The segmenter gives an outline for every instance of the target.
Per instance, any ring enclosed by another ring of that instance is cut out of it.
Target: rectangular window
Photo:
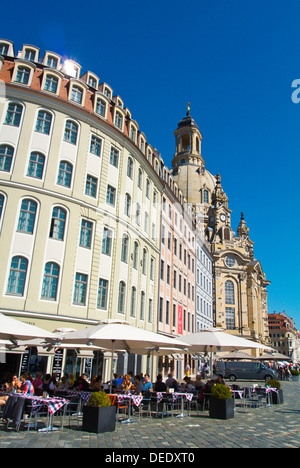
[[[103,232],[102,247],[102,253],[106,255],[111,256],[112,246],[112,240],[113,236],[112,235],[112,231],[105,227],[104,228]]]
[[[110,159],[110,164],[118,168],[119,156],[119,152],[116,148],[112,147],[111,146]]]
[[[86,302],[87,288],[87,282],[88,278],[86,274],[76,273],[75,282],[74,293],[73,300],[73,304],[77,305],[81,305],[85,306]]]
[[[97,188],[98,182],[97,178],[94,177],[90,175],[87,175],[86,181],[85,194],[91,197],[96,198],[97,194]]]
[[[115,206],[116,198],[116,189],[113,187],[109,185],[107,187],[106,203],[114,207]]]
[[[108,281],[100,278],[99,280],[98,291],[97,304],[97,308],[106,310],[107,309],[108,289]]]
[[[92,135],[91,140],[90,147],[90,151],[91,153],[97,155],[95,156],[100,156],[101,152],[102,140],[94,135]]]
[[[235,329],[235,309],[231,307],[227,307],[225,308],[226,320],[226,328],[229,329]]]
[[[86,220],[82,220],[81,226],[80,239],[79,245],[82,247],[91,248],[92,239],[93,229],[93,223],[90,222]]]

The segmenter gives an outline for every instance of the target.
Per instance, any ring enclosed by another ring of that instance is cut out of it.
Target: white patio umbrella
[[[221,329],[214,328],[209,330],[203,330],[199,332],[182,337],[183,341],[190,345],[189,351],[192,353],[203,352],[210,353],[210,367],[212,373],[212,357],[213,353],[223,351],[230,351],[244,349],[262,349],[266,350],[271,348],[259,343],[226,333]]]
[[[257,359],[261,360],[280,361],[289,361],[293,360],[289,357],[285,355],[278,352],[272,352],[268,353],[265,353]]]
[[[183,341],[190,346],[189,351],[192,353],[203,352],[207,352],[230,351],[242,349],[261,349],[266,350],[271,348],[260,343],[256,342],[250,340],[226,333],[221,330],[217,329],[212,329],[210,330],[205,330],[192,334],[187,335],[182,338],[182,342]]]
[[[111,362],[113,362],[113,355],[116,348],[122,349],[135,354],[147,354],[144,349],[149,348],[157,349],[161,347],[165,348],[167,347],[178,350],[188,348],[187,344],[181,341],[171,338],[149,331],[131,326],[127,321],[110,320],[99,322],[98,325],[67,334],[63,338],[63,343],[72,343],[92,345],[111,349],[112,355]],[[112,377],[113,369],[111,364],[111,387],[112,385]]]
[[[218,358],[220,359],[229,360],[255,360],[260,359],[242,351],[234,351],[230,353],[218,354]]]
[[[48,340],[53,340],[54,342],[60,340],[60,336],[55,334],[38,327],[28,324],[19,320],[14,319],[10,317],[0,313],[0,340],[8,340],[16,345],[19,340],[26,340],[39,337]]]

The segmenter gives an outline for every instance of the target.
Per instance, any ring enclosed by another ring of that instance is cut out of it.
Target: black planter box
[[[220,399],[215,399],[211,398],[209,402],[209,416],[210,418],[219,419],[230,419],[234,418],[234,399],[228,399],[224,400]]]
[[[82,430],[88,432],[97,433],[111,432],[115,431],[116,417],[116,406],[104,407],[95,407],[83,406],[83,421]]]
[[[272,404],[283,404],[283,390],[279,390],[278,393],[274,391],[271,392]]]

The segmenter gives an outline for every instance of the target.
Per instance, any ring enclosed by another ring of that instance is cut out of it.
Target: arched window
[[[0,171],[9,172],[10,172],[14,153],[14,148],[10,146],[6,145],[1,145],[0,148]]]
[[[130,194],[126,193],[125,196],[125,197],[124,214],[129,217],[131,216],[131,198]]]
[[[27,176],[32,177],[39,179],[42,179],[43,177],[45,160],[45,156],[42,154],[38,152],[32,152],[30,155],[29,163],[28,167]]]
[[[138,188],[142,190],[143,176],[143,174],[141,168],[139,168],[138,173]]]
[[[139,203],[137,203],[136,206],[136,224],[140,226],[141,222],[141,208]]]
[[[136,309],[136,288],[134,285],[131,290],[131,298],[130,311],[130,315],[131,317],[135,317]]]
[[[8,125],[12,126],[19,127],[23,110],[23,106],[19,104],[15,103],[9,103],[5,120],[5,124]]]
[[[36,216],[37,208],[37,203],[31,200],[27,199],[26,199],[22,201],[17,230],[20,232],[24,232],[29,234],[33,234]]]
[[[124,281],[121,281],[119,284],[118,304],[118,313],[123,314],[125,313],[125,308],[126,290],[126,285]]]
[[[60,268],[58,267],[60,266],[53,262],[50,262],[46,263],[45,268],[42,289],[41,298],[55,301],[57,299],[57,295],[59,275]]]
[[[147,250],[145,247],[143,250],[142,267],[142,272],[145,276],[146,275],[147,269]]]
[[[4,195],[0,194],[0,223],[1,223],[3,212],[4,205],[5,201]]]
[[[202,203],[209,203],[209,194],[207,190],[203,190],[202,193]]]
[[[16,256],[12,258],[9,276],[7,290],[7,294],[10,294],[20,296],[24,295],[25,284],[27,272],[28,264],[28,260],[21,256]]]
[[[72,144],[76,145],[77,141],[78,131],[78,125],[74,122],[70,120],[67,120],[66,122],[64,136],[64,141],[68,142]]]
[[[59,240],[64,240],[64,236],[66,219],[67,215],[65,210],[59,207],[55,207],[53,210],[52,215],[51,225],[50,232],[50,236],[48,237]]]
[[[232,281],[228,280],[225,283],[225,303],[228,304],[235,304],[234,289],[234,285]]]
[[[48,112],[43,110],[38,111],[38,116],[37,118],[35,131],[47,135],[51,134],[50,133],[52,119],[52,115]]]
[[[136,240],[134,243],[133,254],[133,268],[138,269],[138,264],[139,248],[139,244]]]
[[[72,170],[73,168],[71,164],[65,161],[61,161],[59,166],[59,170],[58,175],[57,184],[69,188],[71,187],[72,175]]]
[[[140,318],[141,320],[145,320],[145,293],[143,290],[141,293],[140,313]]]
[[[127,168],[127,176],[131,179],[133,179],[133,161],[131,157],[128,157]]]

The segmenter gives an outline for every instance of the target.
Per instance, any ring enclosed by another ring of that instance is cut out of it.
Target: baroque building
[[[175,153],[172,163],[172,176],[193,208],[196,216],[197,227],[199,232],[204,232],[210,247],[210,251],[213,258],[214,290],[214,320],[215,326],[223,328],[234,334],[242,335],[261,342],[267,342],[268,334],[267,287],[270,283],[266,278],[260,263],[254,256],[253,243],[249,236],[249,229],[246,224],[243,212],[236,236],[231,224],[231,211],[229,207],[229,200],[222,187],[220,174],[214,176],[206,169],[204,159],[201,153],[202,136],[198,126],[191,116],[189,108],[187,114],[178,124],[175,134]]]

